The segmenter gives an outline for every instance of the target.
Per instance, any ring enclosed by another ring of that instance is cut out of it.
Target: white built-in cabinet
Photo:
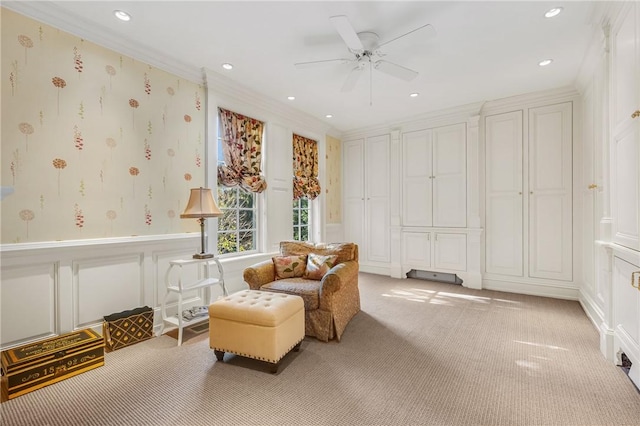
[[[345,241],[356,242],[359,247],[360,263],[375,262],[389,263],[390,258],[389,227],[390,223],[389,214],[389,154],[390,136],[386,134],[347,141],[344,142],[343,173],[345,178],[344,197],[344,233]]]
[[[466,203],[466,123],[452,125],[404,133],[402,137],[402,222],[402,226],[466,227]]]
[[[611,156],[612,166],[611,170],[612,238],[614,242],[634,250],[640,250],[640,106],[640,5],[635,2],[627,2],[613,25],[611,35],[611,133]]]
[[[571,281],[573,276],[572,246],[572,102],[565,102],[551,105],[530,108],[486,116],[485,121],[485,154],[486,164],[485,199],[486,205],[485,272],[494,276],[531,278],[548,280]]]
[[[403,271],[411,270],[438,271],[449,273],[463,272],[467,271],[467,236],[465,232],[454,230],[465,228],[467,219],[467,146],[466,123],[459,123],[451,125],[436,127],[402,133],[402,159],[401,176],[402,198],[402,227],[401,242]]]
[[[605,355],[619,363],[622,352],[632,361],[632,367],[629,376],[640,388],[640,5],[636,2],[626,2],[611,27],[610,122],[611,139],[610,144],[611,161],[610,165],[612,230],[610,250],[613,256],[612,277],[612,313],[605,317],[606,321],[612,321],[613,339],[612,353]]]

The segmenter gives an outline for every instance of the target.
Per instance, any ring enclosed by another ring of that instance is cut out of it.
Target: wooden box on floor
[[[102,336],[90,329],[85,329],[3,351],[1,355],[2,376],[1,383],[1,401],[5,401],[98,367],[104,365],[104,340]]]

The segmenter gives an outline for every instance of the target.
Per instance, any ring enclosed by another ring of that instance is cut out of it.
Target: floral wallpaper
[[[1,18],[1,195],[1,244],[141,235],[151,235],[198,231],[197,221],[178,218],[186,205],[190,188],[204,185],[205,117],[203,102],[205,94],[204,87],[3,8]]]
[[[341,151],[341,141],[330,136],[326,136],[326,167],[327,175],[325,187],[326,199],[326,223],[336,224],[342,222],[341,211],[342,188]]]

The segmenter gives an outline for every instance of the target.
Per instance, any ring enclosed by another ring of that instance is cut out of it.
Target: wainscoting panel
[[[135,253],[125,256],[116,256],[94,259],[84,259],[73,262],[74,299],[75,303],[74,329],[87,327],[101,321],[103,316],[122,311],[144,306],[144,291],[143,254]]]
[[[57,263],[52,263],[33,264],[2,268],[0,296],[0,346],[4,347],[33,338],[44,337],[53,335],[57,332],[55,311],[57,292]]]

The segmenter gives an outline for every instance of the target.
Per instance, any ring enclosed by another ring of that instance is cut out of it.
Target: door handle
[[[640,110],[637,110],[633,112],[631,116],[632,120],[634,118],[640,117]]]
[[[590,184],[588,187],[588,189],[594,189],[598,187],[598,185],[596,184]]]
[[[633,272],[631,275],[631,286],[639,290],[640,292],[640,271],[636,272]],[[637,284],[634,284],[636,275],[638,275],[638,277]]]

